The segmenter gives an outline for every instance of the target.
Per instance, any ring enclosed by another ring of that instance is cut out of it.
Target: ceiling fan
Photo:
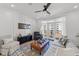
[[[35,11],[35,13],[39,12],[43,12],[46,11],[48,15],[49,14],[52,14],[48,11],[48,7],[52,4],[51,3],[47,3],[47,4],[43,6],[45,8],[43,10]]]

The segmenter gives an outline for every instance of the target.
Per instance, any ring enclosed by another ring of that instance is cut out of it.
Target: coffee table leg
[[[32,51],[32,47],[31,45],[31,49]]]
[[[2,55],[1,52],[0,55]]]
[[[41,51],[40,54],[41,56]]]

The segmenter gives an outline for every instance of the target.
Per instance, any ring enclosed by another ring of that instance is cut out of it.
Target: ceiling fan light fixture
[[[28,3],[28,5],[32,5],[32,3]]]
[[[11,7],[15,7],[15,5],[13,4],[10,5]]]
[[[74,8],[78,8],[78,5],[75,5]]]

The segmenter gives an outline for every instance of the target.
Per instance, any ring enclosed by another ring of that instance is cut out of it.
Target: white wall
[[[41,25],[42,25],[41,20],[38,20],[37,18],[36,23],[36,31],[40,31]]]
[[[22,36],[27,35],[30,33],[31,34],[34,32],[36,27],[35,28],[36,24],[35,20],[29,18],[24,16],[19,16],[14,22],[14,36],[18,36],[18,34],[22,34]],[[31,25],[31,29],[18,29],[18,23],[32,24]]]
[[[74,43],[75,41],[75,44],[79,45],[79,39],[76,38],[76,36],[79,32],[79,11],[74,11],[76,12],[69,13],[65,16],[66,18],[66,27],[68,38],[72,40]]]
[[[0,8],[0,36],[2,36],[11,35],[12,33],[12,19],[13,21],[12,15],[9,10],[2,8]]]
[[[33,33],[33,31],[35,31],[36,26],[35,28],[36,25],[35,22],[36,24],[35,20],[29,18],[21,14],[16,12],[17,11],[13,11],[9,9],[3,8],[0,7],[0,37],[4,37],[8,35],[11,36],[15,37],[18,36],[19,32],[23,35],[27,35],[29,33]],[[31,30],[25,29],[27,30],[22,29],[24,30],[20,29],[18,29],[18,23],[20,22],[24,23],[28,24],[26,23],[31,24]]]

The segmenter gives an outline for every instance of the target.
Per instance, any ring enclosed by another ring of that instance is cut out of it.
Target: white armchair
[[[20,48],[19,42],[17,41],[12,41],[6,44],[2,45],[1,54],[5,56],[10,55],[11,54],[19,48]]]
[[[1,45],[0,51],[1,49],[0,53],[2,53],[0,54],[6,56],[11,54],[19,48],[20,48],[19,42],[18,41],[14,41],[13,38],[5,38],[7,39],[2,39],[4,43],[5,44]]]

